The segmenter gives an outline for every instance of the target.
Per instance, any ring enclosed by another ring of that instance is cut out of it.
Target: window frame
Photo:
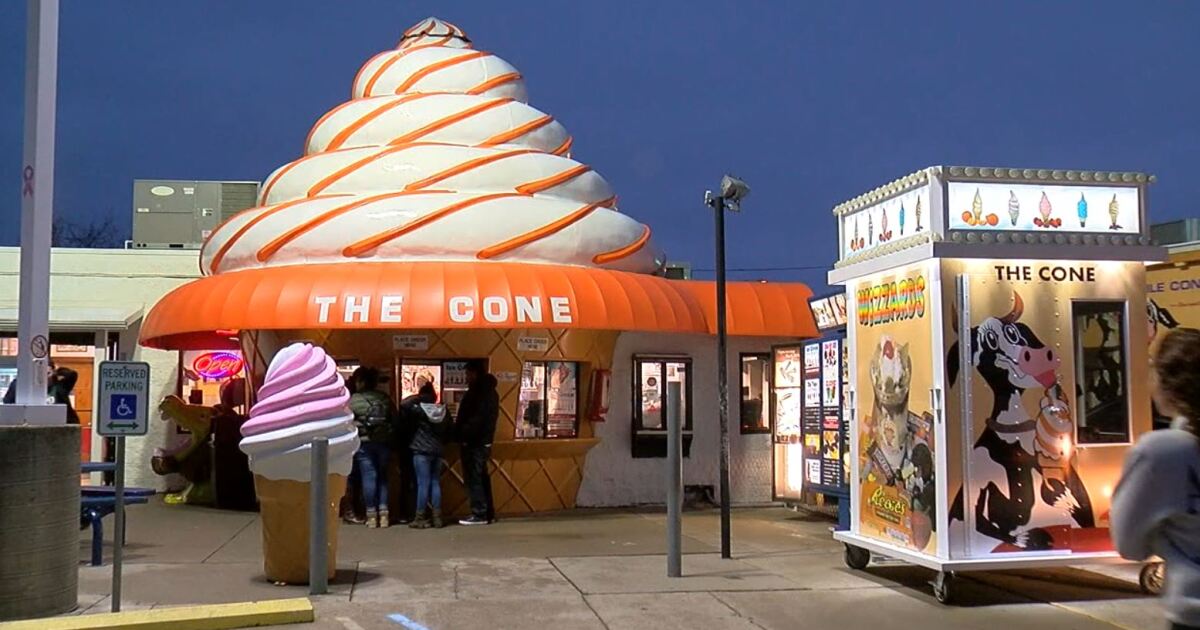
[[[691,357],[685,356],[657,355],[635,355],[633,358],[631,403],[632,407],[631,421],[633,435],[667,435],[666,421],[667,407],[666,386],[667,363],[678,363],[683,365],[685,375],[684,402],[685,410],[682,431],[685,435],[693,433],[692,413],[693,409],[693,362]],[[642,363],[659,363],[662,376],[659,388],[662,402],[663,429],[646,429],[643,425],[641,397]]]
[[[1122,355],[1121,376],[1123,380],[1125,407],[1125,438],[1118,441],[1094,442],[1085,442],[1080,439],[1081,419],[1086,418],[1086,409],[1079,404],[1078,397],[1072,392],[1071,401],[1073,405],[1074,447],[1087,449],[1111,447],[1128,447],[1134,443],[1130,358],[1132,357],[1129,330],[1130,324],[1129,301],[1120,299],[1088,298],[1070,300],[1071,335],[1073,368],[1071,376],[1073,384],[1087,396],[1086,383],[1080,382],[1083,375],[1082,336],[1076,326],[1077,305],[1106,305],[1114,307],[1121,319],[1117,331],[1120,337],[1118,346]]]
[[[771,393],[773,389],[773,357],[771,352],[747,352],[738,354],[739,378],[739,400],[738,407],[739,427],[741,435],[773,434],[773,419],[771,411]],[[766,424],[762,427],[747,427],[743,421],[743,407],[745,400],[741,394],[745,387],[744,372],[740,369],[747,358],[763,360],[765,364],[764,375],[763,407],[759,412],[766,415]]]
[[[562,359],[539,359],[535,360],[522,360],[522,376],[526,365],[542,364],[545,376],[542,386],[542,403],[541,423],[542,437],[521,437],[516,435],[517,428],[522,420],[521,405],[520,397],[518,397],[513,436],[514,441],[526,442],[541,440],[559,440],[578,439],[580,434],[581,415],[582,403],[581,398],[583,394],[581,388],[582,363],[578,361]],[[574,414],[573,435],[567,436],[547,436],[547,429],[549,414],[545,404],[549,399],[550,377],[550,363],[566,363],[574,366],[575,378],[575,407]]]

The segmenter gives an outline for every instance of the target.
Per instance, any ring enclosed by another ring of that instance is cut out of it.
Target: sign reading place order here
[[[457,324],[574,324],[574,308],[570,298],[563,296],[550,297],[517,295],[512,297],[488,296],[478,298],[470,296],[451,296],[444,304],[443,320]],[[403,295],[354,295],[328,296],[316,295],[312,299],[317,311],[318,323],[324,324],[339,321],[349,324],[398,324],[410,321],[409,305]]]

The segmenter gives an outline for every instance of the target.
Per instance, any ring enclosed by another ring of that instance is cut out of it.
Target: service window
[[[1072,302],[1075,361],[1077,443],[1082,444],[1099,444],[1128,443],[1131,436],[1128,383],[1128,360],[1126,348],[1126,319],[1124,302]]]
[[[636,432],[666,432],[667,414],[673,411],[669,407],[672,403],[668,398],[668,383],[680,382],[681,390],[680,410],[684,431],[690,431],[692,427],[690,408],[691,391],[690,384],[691,360],[685,359],[635,358],[635,395],[634,422]]]
[[[516,431],[516,439],[533,439],[576,438],[578,434],[579,405],[578,386],[579,363],[549,361],[545,362],[527,362],[523,365]]]
[[[740,376],[740,425],[742,434],[770,433],[768,398],[770,372],[770,356],[766,354],[743,354],[740,358],[741,369]]]

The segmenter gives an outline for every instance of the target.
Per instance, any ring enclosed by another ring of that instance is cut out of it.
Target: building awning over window
[[[166,295],[151,309],[141,329],[141,344],[152,347],[174,349],[223,347],[232,343],[231,335],[240,330],[309,329],[573,328],[710,334],[716,331],[714,283],[670,280],[655,276],[591,268],[513,263],[419,262],[320,264],[254,269],[213,275],[183,286]],[[804,284],[729,283],[729,334],[734,335],[812,337],[818,334],[806,302],[812,293]]]
[[[49,327],[51,331],[122,331],[127,329],[142,317],[144,310],[140,307],[115,307],[110,304],[92,303],[81,303],[61,304],[52,302],[49,312]],[[0,304],[0,330],[17,330],[19,315],[17,304]]]

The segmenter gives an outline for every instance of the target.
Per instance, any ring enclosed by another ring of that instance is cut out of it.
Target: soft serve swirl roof
[[[663,258],[650,241],[650,228],[617,211],[615,194],[607,182],[589,167],[570,158],[571,138],[554,118],[527,104],[523,77],[503,59],[475,49],[460,28],[431,17],[406,30],[397,49],[378,54],[364,65],[354,80],[352,98],[321,117],[308,135],[303,157],[279,168],[265,180],[259,207],[241,213],[215,230],[201,252],[201,265],[206,274],[261,267],[348,261],[489,260],[599,267],[649,274],[661,269]]]

